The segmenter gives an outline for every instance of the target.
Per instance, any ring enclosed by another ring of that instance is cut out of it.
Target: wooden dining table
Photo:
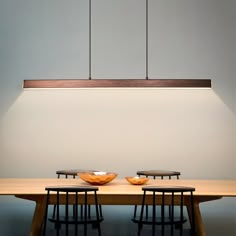
[[[29,235],[32,236],[40,236],[45,213],[46,195],[45,186],[56,186],[60,185],[67,186],[80,185],[85,186],[89,184],[78,178],[72,179],[37,178],[0,178],[0,195],[5,195],[14,196],[22,199],[34,201],[36,204]],[[144,186],[188,186],[193,187],[196,189],[194,193],[194,211],[196,231],[198,236],[205,236],[206,234],[200,210],[200,203],[220,199],[223,197],[236,197],[236,180],[187,180],[183,179],[179,180],[170,179],[164,180],[150,179]],[[118,178],[107,184],[98,186],[99,187],[98,196],[99,204],[104,205],[140,205],[143,192],[142,189],[143,185],[132,185],[125,180]],[[186,200],[186,205],[188,208],[188,201]]]

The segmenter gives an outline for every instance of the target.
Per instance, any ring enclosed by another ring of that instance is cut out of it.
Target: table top
[[[142,195],[142,186],[185,186],[194,187],[196,190],[193,195],[204,196],[215,196],[236,197],[236,180],[187,180],[183,179],[179,180],[173,179],[162,180],[154,179],[150,179],[147,184],[143,185],[132,185],[124,179],[118,178],[107,184],[99,186],[98,194],[103,195]],[[75,185],[88,186],[89,184],[78,178],[74,179],[57,179],[52,178],[48,179],[44,178],[37,178],[33,179],[29,178],[0,178],[0,195],[36,195],[34,194],[42,195],[46,195],[45,187],[50,186],[66,185],[68,186]]]

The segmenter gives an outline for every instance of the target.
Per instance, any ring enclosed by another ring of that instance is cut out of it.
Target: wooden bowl
[[[79,177],[86,182],[92,185],[101,185],[106,184],[110,182],[117,177],[117,175],[116,173],[106,172],[97,171],[95,172],[82,172],[78,173]]]
[[[128,182],[134,185],[142,185],[147,183],[149,179],[150,178],[144,177],[134,176],[136,177],[125,177]]]

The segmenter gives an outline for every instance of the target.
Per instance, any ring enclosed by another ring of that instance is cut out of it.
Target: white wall
[[[133,174],[139,169],[149,169],[155,167],[161,169],[176,169],[182,172],[183,177],[190,178],[232,178],[232,128],[224,124],[232,124],[232,113],[211,90],[122,90],[118,89],[110,90],[100,90],[36,90],[24,91],[18,98],[5,115],[2,121],[2,136],[1,149],[4,153],[3,168],[1,175],[5,177],[16,176],[32,177],[55,176],[55,170],[63,168],[71,168],[76,167],[92,169],[104,169],[108,171],[116,171],[122,176]],[[9,173],[8,169],[12,168],[12,162],[18,167],[14,174]],[[46,169],[42,160],[47,161]],[[212,160],[214,160],[214,166],[212,169]]]
[[[88,1],[82,0],[78,1],[46,0],[39,1],[21,0],[0,0],[0,28],[1,34],[0,53],[0,106],[1,124],[0,133],[1,177],[54,177],[56,169],[67,168],[79,168],[100,169],[119,172],[120,177],[134,174],[139,169],[171,169],[181,171],[183,178],[235,179],[235,120],[234,99],[235,73],[233,61],[235,44],[235,11],[233,0],[157,0],[150,0],[149,68],[150,78],[212,78],[213,90],[127,89],[40,90],[22,90],[21,86],[24,79],[88,78]],[[93,3],[92,34],[92,78],[145,78],[145,2],[140,0],[100,0]],[[202,205],[202,212],[208,235],[234,235],[235,199],[224,199]],[[21,212],[26,217],[22,231],[13,232],[3,218],[4,213],[0,212],[1,231],[8,235],[26,235],[34,206],[19,200],[1,198],[0,205],[11,204],[18,206],[16,217],[9,213],[7,222],[19,224]],[[130,226],[128,222],[124,227],[128,232]],[[131,213],[125,209],[127,219]],[[21,207],[24,203],[27,207],[28,211]]]

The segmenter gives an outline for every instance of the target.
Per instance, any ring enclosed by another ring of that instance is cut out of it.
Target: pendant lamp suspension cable
[[[148,0],[146,0],[146,80],[147,80],[149,79],[148,74]]]
[[[91,44],[91,26],[92,28],[91,21],[91,0],[89,0],[89,80],[93,79],[92,78],[92,74],[91,70],[92,65],[91,60],[92,55],[91,54],[92,49]],[[148,29],[148,0],[146,0],[146,74],[145,79],[147,80],[149,79],[148,74],[148,32],[149,34]]]
[[[92,77],[91,76],[91,0],[89,0],[89,79],[90,81]]]

